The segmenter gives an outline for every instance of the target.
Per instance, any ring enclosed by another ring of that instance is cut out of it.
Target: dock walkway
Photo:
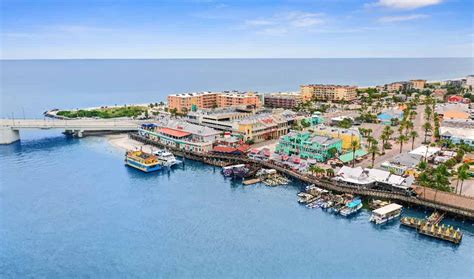
[[[461,207],[454,204],[449,204],[418,197],[413,197],[398,193],[380,190],[360,188],[346,185],[342,185],[327,179],[322,179],[310,174],[304,174],[291,170],[286,166],[273,161],[267,161],[257,160],[242,156],[234,155],[211,154],[207,153],[203,154],[179,149],[164,145],[159,142],[143,137],[135,133],[130,133],[130,138],[144,143],[161,147],[165,147],[177,155],[190,159],[216,165],[223,165],[226,163],[249,163],[258,164],[263,167],[273,169],[304,182],[317,185],[319,187],[336,192],[376,198],[402,202],[414,205],[427,207],[436,210],[447,212],[451,214],[464,217],[469,219],[474,220],[474,203],[468,203],[469,207]]]

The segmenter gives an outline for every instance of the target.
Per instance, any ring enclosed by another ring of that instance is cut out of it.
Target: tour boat
[[[125,154],[125,163],[129,166],[135,168],[144,172],[151,172],[159,170],[163,167],[162,166],[159,161],[157,156],[156,156],[152,154],[141,151],[127,151]]]
[[[351,201],[345,206],[341,209],[339,213],[344,216],[348,216],[358,211],[362,208],[363,205],[361,200],[358,198],[356,198]]]
[[[182,161],[176,159],[174,155],[170,152],[165,150],[159,150],[155,152],[154,153],[162,163],[164,165],[162,166],[170,167],[182,163]]]
[[[372,211],[372,215],[369,221],[373,221],[377,224],[381,224],[387,222],[400,216],[403,208],[400,204],[392,203],[390,204],[382,207]]]

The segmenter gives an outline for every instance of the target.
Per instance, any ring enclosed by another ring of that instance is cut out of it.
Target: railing
[[[409,196],[403,194],[381,190],[367,189],[346,185],[342,185],[333,181],[321,179],[313,175],[296,172],[290,169],[286,166],[273,161],[268,161],[258,160],[238,155],[226,155],[220,154],[200,153],[184,150],[155,141],[139,135],[135,133],[130,133],[130,138],[147,144],[156,145],[169,149],[179,156],[198,161],[209,161],[214,159],[244,163],[249,163],[258,164],[268,168],[272,168],[277,170],[282,173],[308,183],[313,184],[325,189],[341,193],[347,193],[357,195],[386,199],[395,200],[415,205],[428,207],[473,219],[474,219],[474,211],[470,209],[443,203],[438,201],[436,202],[422,198]]]

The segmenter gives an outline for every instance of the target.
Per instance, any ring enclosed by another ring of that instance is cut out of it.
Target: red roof
[[[213,149],[213,151],[223,153],[232,153],[236,151],[237,151],[237,149],[232,147],[224,146],[215,146]]]
[[[162,133],[176,137],[184,137],[192,134],[188,132],[175,129],[169,128],[163,127],[165,128],[161,128],[160,131]]]
[[[246,144],[241,144],[243,145],[240,145],[237,149],[242,152],[244,153],[248,151],[250,149],[250,145]]]
[[[257,149],[252,149],[251,153],[256,154],[260,153],[259,152],[259,150]]]

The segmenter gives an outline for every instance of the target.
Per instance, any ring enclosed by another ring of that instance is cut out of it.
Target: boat
[[[229,177],[233,176],[241,178],[245,177],[249,170],[244,164],[237,164],[239,165],[235,165],[227,166],[222,168],[222,171],[225,177]]]
[[[125,154],[125,163],[129,166],[135,168],[144,172],[151,172],[159,170],[162,168],[162,164],[159,161],[157,156],[153,154],[144,152],[142,151],[127,151]]]
[[[361,209],[363,205],[361,199],[357,198],[356,198],[345,205],[342,209],[340,209],[339,213],[344,216],[348,216],[355,213]]]
[[[370,221],[374,222],[377,224],[382,224],[387,222],[400,216],[403,208],[401,205],[395,203],[391,203],[391,204],[381,207],[372,211],[372,217],[371,215]]]
[[[167,167],[171,167],[178,164],[182,163],[182,161],[176,159],[174,155],[170,152],[165,150],[157,150],[159,151],[155,151],[154,153],[162,163],[162,165]]]

